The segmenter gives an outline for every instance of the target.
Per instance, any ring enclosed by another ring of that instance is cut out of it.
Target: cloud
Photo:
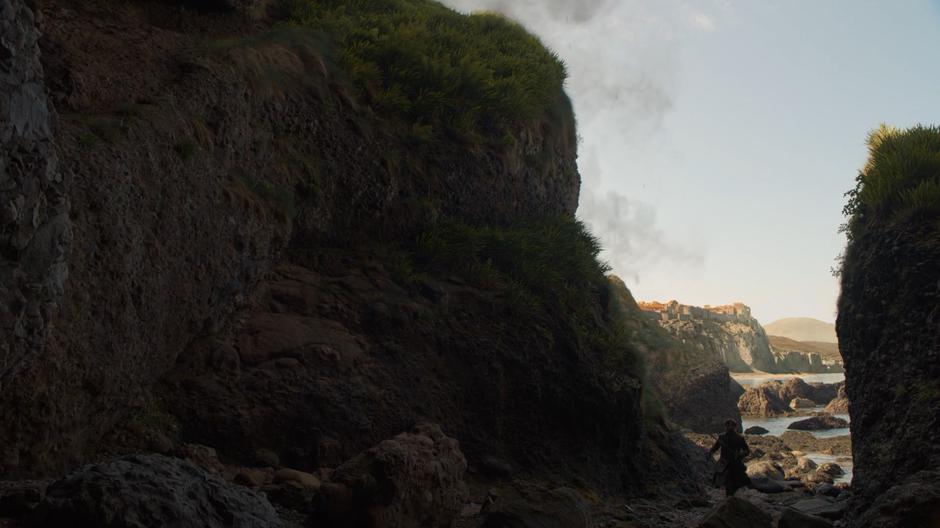
[[[712,17],[704,13],[693,13],[690,20],[693,26],[698,28],[707,32],[713,32],[716,28],[715,23]]]

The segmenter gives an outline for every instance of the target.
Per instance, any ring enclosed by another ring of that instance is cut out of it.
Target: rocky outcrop
[[[756,387],[750,387],[741,395],[738,405],[743,415],[772,416],[785,413],[797,409],[809,409],[814,407],[828,404],[835,399],[842,384],[806,383],[800,378],[790,378],[784,382],[776,381],[766,382]],[[799,403],[799,407],[794,407],[793,402]]]
[[[758,322],[751,316],[749,307],[739,304],[722,307],[708,307],[702,308],[684,305],[672,301],[668,303],[641,303],[641,307],[648,316],[681,341],[693,347],[708,357],[720,357],[732,372],[750,372],[755,369],[768,372],[776,372],[774,356],[771,351],[766,334]]]
[[[0,443],[4,468],[11,473],[59,470],[99,448],[97,440],[151,400],[149,389],[205,336],[220,333],[259,288],[261,277],[281,263],[285,250],[348,242],[374,235],[386,242],[412,238],[420,227],[443,217],[472,221],[507,222],[538,214],[574,214],[579,194],[574,123],[569,103],[562,92],[550,113],[508,131],[514,138],[499,155],[454,146],[423,158],[409,158],[410,147],[352,93],[315,32],[274,30],[275,21],[249,22],[245,17],[178,8],[161,2],[124,2],[113,6],[56,0],[43,3],[42,68],[33,13],[22,1],[2,2],[4,43],[3,157],[0,196],[3,226],[0,302],[2,326],[0,409],[18,409],[3,413]],[[56,130],[44,96],[47,90],[61,117]],[[365,440],[373,441],[405,425],[397,421]],[[241,361],[226,348],[214,361]],[[261,3],[231,0],[239,9]],[[63,288],[67,268],[71,281]]]
[[[784,413],[788,411],[788,406],[786,402],[779,397],[779,387],[774,384],[765,384],[760,386],[747,388],[745,392],[740,398],[738,402],[738,408],[742,415],[751,416],[769,417]]]
[[[788,429],[806,431],[825,430],[843,428],[849,428],[849,422],[843,419],[829,415],[821,415],[799,420],[792,423],[788,426]]]
[[[218,477],[182,460],[156,455],[127,457],[85,467],[50,486],[36,513],[36,524],[52,528],[82,526],[117,528],[132,526],[172,526],[182,528],[215,528],[228,527],[251,528],[276,528],[282,526],[281,520],[266,498],[242,487],[231,486]]]
[[[830,414],[845,414],[849,413],[849,403],[844,384],[840,384],[835,398],[828,403],[824,411]]]
[[[344,463],[332,473],[330,481],[321,490],[323,504],[321,508],[323,526],[381,526],[391,528],[446,528],[452,526],[468,497],[464,477],[467,465],[457,441],[444,435],[438,425],[420,424],[413,432],[404,433],[385,441]]]
[[[846,369],[846,384],[853,440],[853,490],[856,494],[850,526],[929,526],[925,519],[936,521],[940,506],[936,499],[940,485],[937,478],[912,478],[923,469],[940,467],[940,421],[936,420],[940,402],[940,288],[936,266],[940,259],[940,218],[935,199],[912,211],[903,210],[900,199],[883,203],[880,208],[863,195],[847,209],[854,210],[842,272],[837,331]],[[870,177],[877,179],[878,171],[889,170],[893,180],[909,185],[934,182],[936,171],[914,170],[922,164],[919,154],[935,160],[939,135],[936,129],[918,129],[889,135],[882,143],[873,141],[881,136],[873,133],[872,158],[861,175],[859,191],[864,191]],[[923,151],[907,147],[907,141],[924,146]],[[908,503],[901,496],[921,497]],[[899,166],[909,168],[911,172],[895,172]],[[883,511],[877,503],[883,500],[886,507]],[[891,168],[879,166],[883,159]]]

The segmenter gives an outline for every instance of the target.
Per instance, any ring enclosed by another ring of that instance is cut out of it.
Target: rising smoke
[[[579,164],[583,181],[578,215],[600,239],[605,249],[602,255],[625,280],[638,282],[643,271],[654,265],[697,266],[703,262],[701,253],[673,245],[656,226],[655,208],[610,189],[629,189],[631,174],[620,172],[624,154],[631,147],[654,141],[665,116],[672,107],[675,87],[676,40],[682,32],[691,30],[710,31],[714,25],[708,15],[690,9],[685,1],[642,2],[634,0],[443,0],[445,4],[464,12],[483,11],[500,12],[520,22],[537,35],[566,62],[569,73],[567,88],[575,107],[581,139]]]

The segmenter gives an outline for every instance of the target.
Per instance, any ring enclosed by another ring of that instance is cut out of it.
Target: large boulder
[[[525,481],[515,481],[510,489],[501,491],[492,504],[484,510],[481,528],[587,528],[590,524],[590,515],[586,504],[577,492],[569,488],[552,488]]]
[[[157,455],[135,455],[85,467],[50,486],[37,512],[37,524],[48,528],[83,526],[102,528],[147,528],[154,527],[191,528],[276,528],[282,526],[281,520],[266,498],[243,487],[230,485],[219,477],[183,460]]]
[[[742,415],[768,417],[777,415],[788,411],[788,406],[786,402],[779,397],[779,383],[765,384],[758,387],[749,387],[741,397],[738,402],[738,407]]]
[[[744,499],[731,496],[720,504],[706,516],[698,528],[770,528],[772,524],[772,518],[770,514]]]
[[[764,435],[770,432],[769,430],[763,427],[759,426],[751,426],[744,430],[745,435]]]
[[[804,431],[831,430],[829,429],[849,428],[849,422],[841,418],[835,417],[831,415],[820,415],[793,422],[788,427],[788,429]]]
[[[364,452],[338,467],[332,474],[330,482],[322,486],[318,513],[324,526],[381,526],[387,528],[449,528],[467,500],[467,490],[464,480],[467,464],[456,440],[445,435],[436,424],[420,424],[411,432],[403,433]]]

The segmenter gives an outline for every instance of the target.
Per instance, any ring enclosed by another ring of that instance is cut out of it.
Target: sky
[[[603,242],[605,259],[640,300],[674,300],[695,305],[745,302],[763,324],[785,317],[810,317],[834,322],[839,281],[830,273],[846,241],[838,231],[844,199],[867,155],[866,134],[882,122],[899,127],[940,123],[940,1],[881,2],[858,0],[698,0],[444,0],[445,4],[464,12],[499,11],[521,22],[566,62],[569,73],[566,89],[574,102],[580,138],[578,155],[583,187],[578,215]]]

